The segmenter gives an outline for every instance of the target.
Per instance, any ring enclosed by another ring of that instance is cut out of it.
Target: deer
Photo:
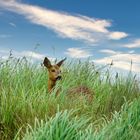
[[[48,92],[51,93],[54,89],[57,81],[62,80],[61,66],[64,62],[67,59],[65,58],[63,59],[56,64],[54,65],[51,64],[50,60],[46,57],[45,56],[43,63],[46,68],[47,68],[48,72]],[[71,88],[67,91],[68,95],[73,96],[75,95],[73,94],[81,94],[81,93],[87,97],[89,98],[87,99],[91,102],[93,98],[93,92],[88,87],[81,85],[78,86],[73,88]],[[57,94],[58,95],[59,93],[58,92],[61,90],[58,90]]]

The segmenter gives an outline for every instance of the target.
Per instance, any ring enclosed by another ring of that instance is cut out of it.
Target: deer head
[[[48,85],[48,89],[50,92],[55,85],[57,80],[60,80],[62,78],[61,73],[61,69],[60,68],[63,63],[66,59],[67,58],[65,58],[57,63],[58,64],[52,65],[50,61],[46,56],[43,63],[46,68],[47,68],[49,77]]]

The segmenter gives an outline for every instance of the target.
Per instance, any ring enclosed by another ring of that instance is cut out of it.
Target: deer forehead
[[[53,66],[49,69],[52,70],[58,70],[56,71],[60,70],[60,67],[56,65],[51,65]]]

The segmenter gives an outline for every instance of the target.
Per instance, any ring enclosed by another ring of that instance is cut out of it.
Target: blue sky
[[[131,58],[133,61],[133,72],[140,72],[140,34],[139,30],[140,24],[140,15],[139,17],[140,9],[140,0],[89,0],[85,1],[79,0],[60,0],[62,1],[54,0],[0,0],[0,57],[7,58],[10,49],[12,49],[15,56],[19,57],[24,56],[32,56],[33,58],[41,61],[45,56],[52,58],[61,58],[65,57],[77,59],[85,59],[89,57],[96,63],[101,64],[106,64],[114,60],[114,67],[124,70],[130,70],[130,64]]]

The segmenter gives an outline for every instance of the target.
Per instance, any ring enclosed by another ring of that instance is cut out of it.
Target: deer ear
[[[64,59],[57,63],[58,66],[60,67],[66,59],[65,57]]]
[[[52,66],[50,61],[46,56],[43,62],[44,66],[47,66],[45,67],[50,68]]]

